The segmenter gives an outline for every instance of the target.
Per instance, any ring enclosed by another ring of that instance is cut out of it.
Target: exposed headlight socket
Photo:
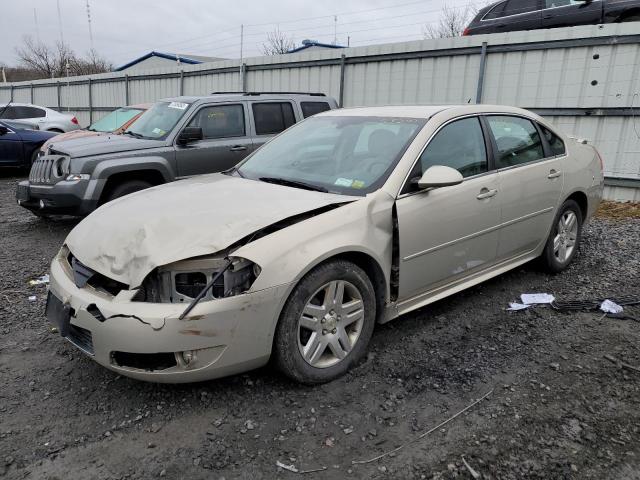
[[[179,354],[181,362],[185,367],[187,367],[196,362],[197,358],[196,353],[195,351],[184,351],[182,352]]]

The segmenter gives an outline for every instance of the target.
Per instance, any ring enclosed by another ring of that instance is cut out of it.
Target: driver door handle
[[[480,200],[487,199],[493,197],[498,193],[497,189],[492,189],[482,188],[480,192],[477,196],[477,199]]]
[[[558,178],[562,175],[562,172],[554,169],[552,169],[549,174],[547,178],[549,179],[553,179]]]
[[[243,151],[247,150],[247,146],[237,145],[230,148],[230,151],[234,152],[239,151]]]

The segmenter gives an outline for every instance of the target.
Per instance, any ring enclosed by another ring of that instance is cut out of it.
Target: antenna
[[[92,51],[94,48],[92,30],[91,17],[89,0],[86,0],[86,7],[88,24],[90,40],[90,45]]]
[[[60,33],[60,37],[61,43],[65,44],[64,43],[64,39],[63,32],[62,20],[60,4],[60,0],[57,0],[57,12],[58,16]]]

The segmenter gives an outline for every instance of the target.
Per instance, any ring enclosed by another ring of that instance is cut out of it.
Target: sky
[[[299,45],[304,38],[333,44],[335,35],[338,44],[357,46],[421,39],[424,25],[437,22],[444,4],[456,9],[463,9],[475,0],[322,0],[318,1],[272,0],[267,1],[211,0],[89,0],[93,47],[117,67],[152,50],[170,53],[190,54],[229,58],[240,58],[241,24],[245,24],[243,52],[245,57],[259,55],[267,33],[277,28]],[[92,45],[87,16],[87,0],[0,0],[3,4],[0,19],[0,63],[14,65],[18,63],[15,50],[26,34],[49,45],[53,45],[62,37],[78,55],[86,53]]]

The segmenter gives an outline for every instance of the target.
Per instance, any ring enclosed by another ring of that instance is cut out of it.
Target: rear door
[[[249,133],[247,118],[246,102],[206,105],[200,107],[193,115],[186,126],[202,127],[204,139],[184,145],[176,145],[176,160],[178,175],[182,177],[223,171],[233,167],[250,153],[253,147],[252,139]]]
[[[7,128],[7,132],[3,134],[0,134],[0,165],[5,165],[5,166],[22,164],[23,157],[22,140],[19,134],[11,128],[1,123],[0,126],[3,126]]]
[[[565,156],[563,147],[551,153],[547,142],[543,138],[536,122],[523,117],[507,115],[491,115],[485,117],[492,138],[499,183],[501,214],[501,225],[497,257],[498,261],[510,259],[531,252],[547,238],[563,188],[564,177],[563,164]]]
[[[472,116],[454,121],[443,126],[428,144],[410,175],[407,184],[396,202],[398,221],[400,256],[399,300],[405,300],[424,292],[432,291],[488,267],[495,261],[498,241],[498,230],[500,219],[499,198],[497,173],[490,167],[490,157],[479,117]],[[460,185],[419,191],[411,184],[433,165],[443,165],[458,169],[465,179]]]
[[[590,24],[595,24],[600,22],[602,18],[603,4],[601,0],[586,1],[566,0],[545,0],[544,9],[542,15],[542,22],[543,28],[551,28]]]
[[[265,143],[272,137],[278,134],[297,122],[292,102],[288,101],[266,101],[264,102],[251,102],[251,111],[253,120],[254,132],[253,140],[254,142],[254,148],[258,148]]]
[[[496,33],[510,31],[530,30],[542,28],[542,0],[507,0],[493,7],[480,21],[480,29],[476,30],[474,28],[474,33]]]

